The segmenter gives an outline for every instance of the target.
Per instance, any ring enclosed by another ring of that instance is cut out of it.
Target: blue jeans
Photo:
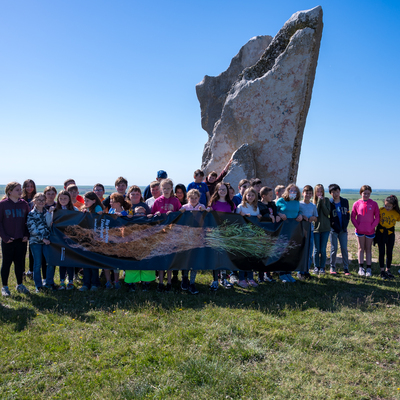
[[[64,281],[66,277],[67,272],[68,273],[69,281],[70,282],[72,282],[74,277],[74,267],[61,267],[60,265],[59,269],[60,275],[60,281]]]
[[[83,283],[85,287],[91,288],[91,286],[94,286],[99,287],[100,285],[99,274],[99,270],[95,268],[83,268]]]
[[[239,270],[239,281],[247,279],[246,278],[246,274],[248,280],[253,280],[254,278],[254,276],[253,271],[247,271]]]
[[[327,232],[322,232],[318,233],[314,232],[314,266],[318,268],[322,268],[325,269],[326,259],[326,250],[330,232],[329,231]]]
[[[49,249],[48,245],[40,244],[30,244],[30,248],[31,248],[34,260],[33,273],[34,283],[37,288],[42,287],[42,279],[41,275],[42,261],[43,254],[47,262],[47,266],[46,283],[52,285],[50,284],[54,284],[54,266],[50,265],[48,259],[49,259],[48,254]]]
[[[330,235],[331,247],[331,251],[330,266],[335,268],[337,249],[338,251],[338,239],[339,241],[342,255],[343,267],[344,269],[348,269],[349,265],[348,254],[348,233],[343,231],[338,233],[331,231]]]

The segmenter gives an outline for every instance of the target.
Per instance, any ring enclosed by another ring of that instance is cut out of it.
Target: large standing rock
[[[216,78],[206,77],[195,88],[201,105],[202,125],[209,135],[209,139],[205,146],[202,166],[206,174],[212,170],[220,172],[234,152],[244,144],[248,144],[247,154],[253,154],[257,177],[265,184],[272,187],[278,184],[287,184],[296,180],[298,164],[304,128],[310,103],[322,32],[322,8],[318,6],[310,10],[295,13],[286,23],[269,44],[269,37],[258,37],[250,40],[233,60],[229,69]],[[243,50],[256,56],[260,51],[260,45],[268,46],[259,59],[239,73],[240,63],[236,62]],[[230,181],[236,189],[239,178],[232,179],[235,175],[232,170]],[[240,178],[250,178],[254,176],[247,175]],[[233,163],[233,168],[238,168],[238,164]],[[254,45],[258,45],[255,50],[250,49]]]

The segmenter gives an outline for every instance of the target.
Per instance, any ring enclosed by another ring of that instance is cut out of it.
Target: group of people
[[[7,184],[4,197],[0,202],[0,231],[2,254],[1,276],[2,280],[2,295],[7,297],[11,294],[8,284],[10,269],[13,262],[17,282],[16,291],[22,293],[30,293],[23,283],[24,275],[34,280],[36,293],[46,288],[52,290],[71,290],[75,288],[74,279],[82,273],[84,282],[79,291],[96,291],[100,286],[99,268],[85,268],[81,271],[73,266],[59,268],[59,285],[54,282],[55,266],[50,263],[49,250],[51,227],[54,214],[58,209],[101,214],[106,213],[128,218],[156,216],[173,212],[214,211],[224,213],[237,213],[247,217],[256,217],[263,221],[278,223],[287,219],[309,222],[309,258],[306,266],[300,265],[296,277],[301,280],[310,279],[310,270],[313,262],[315,274],[325,274],[327,244],[329,237],[331,242],[330,265],[329,274],[336,275],[336,254],[340,243],[344,275],[350,275],[347,245],[348,236],[347,229],[350,219],[355,227],[358,244],[358,275],[368,277],[372,276],[372,262],[371,251],[373,242],[378,245],[380,272],[382,279],[392,279],[391,267],[395,235],[395,223],[400,220],[400,211],[397,196],[391,195],[385,199],[384,207],[379,208],[378,204],[369,198],[373,189],[366,184],[360,188],[361,198],[355,202],[350,213],[348,200],[342,197],[339,185],[333,184],[329,186],[330,198],[326,197],[323,185],[305,186],[302,191],[294,184],[279,185],[273,189],[263,185],[260,179],[243,179],[239,182],[237,194],[231,185],[223,180],[230,166],[231,160],[219,175],[213,171],[206,178],[202,170],[194,171],[194,181],[187,186],[180,184],[175,185],[164,170],[158,171],[156,179],[142,193],[140,187],[135,185],[128,187],[128,181],[120,176],[115,182],[115,192],[105,198],[105,187],[98,183],[82,197],[74,180],[70,178],[64,182],[64,189],[59,192],[52,186],[47,186],[43,193],[37,193],[34,181],[28,178],[22,185],[15,181]],[[228,290],[236,284],[242,288],[255,287],[261,283],[275,281],[270,272],[257,271],[257,282],[254,277],[254,271],[238,271],[214,270],[210,290],[215,291],[220,285]],[[125,271],[124,281],[130,291],[136,291],[136,284],[141,282],[142,290],[147,290],[158,274],[157,291],[171,291],[174,280],[178,280],[178,271],[167,271],[167,282],[164,286],[164,271],[140,271]],[[115,269],[103,270],[106,289],[121,289],[120,271]],[[195,286],[196,272],[182,269],[181,288],[193,294],[199,293]],[[280,281],[289,283],[296,281],[290,273],[277,271]],[[29,270],[25,273],[25,262],[29,241]]]

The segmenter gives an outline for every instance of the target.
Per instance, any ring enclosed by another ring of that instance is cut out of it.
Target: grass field
[[[149,292],[128,293],[123,289],[119,291],[80,292],[76,291],[19,295],[15,293],[13,275],[10,284],[13,294],[10,298],[0,298],[0,399],[7,399],[324,399],[400,399],[400,279],[397,273],[400,263],[400,246],[396,243],[393,269],[398,277],[393,281],[383,281],[378,277],[378,265],[373,265],[374,277],[367,279],[357,276],[356,245],[352,227],[349,237],[352,276],[318,276],[307,282],[263,284],[257,288],[225,290],[221,288],[214,294],[208,291],[212,273],[205,272],[198,275],[199,295],[193,296],[176,288],[173,293],[156,293],[154,284]],[[31,280],[26,284],[33,293],[34,287]],[[378,254],[374,248],[374,261]]]

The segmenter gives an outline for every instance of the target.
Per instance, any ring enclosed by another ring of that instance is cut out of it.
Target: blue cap
[[[165,179],[169,177],[168,176],[166,172],[162,170],[159,170],[157,173],[157,178],[161,179]]]

